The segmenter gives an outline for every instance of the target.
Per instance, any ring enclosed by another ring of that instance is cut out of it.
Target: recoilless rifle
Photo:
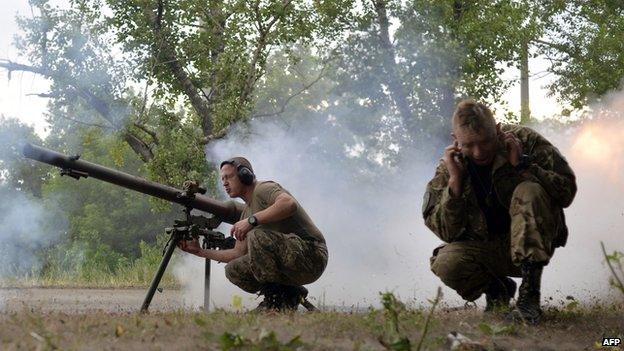
[[[234,201],[222,202],[205,196],[206,190],[200,187],[195,182],[185,182],[182,190],[145,179],[89,162],[80,159],[80,155],[70,156],[35,145],[25,144],[22,151],[25,157],[52,165],[60,168],[62,176],[67,176],[77,179],[91,177],[129,189],[182,205],[184,209],[185,218],[181,220],[175,220],[174,225],[164,231],[170,236],[163,250],[163,258],[153,278],[141,307],[141,312],[147,312],[153,297],[156,291],[163,291],[158,286],[177,245],[182,240],[192,240],[202,237],[202,247],[208,249],[228,249],[234,247],[235,239],[214,230],[223,222],[234,224],[239,218],[241,208]],[[208,312],[209,302],[210,268],[210,259],[205,260],[205,277],[204,310]],[[190,214],[193,209],[208,212],[209,216],[196,215]]]

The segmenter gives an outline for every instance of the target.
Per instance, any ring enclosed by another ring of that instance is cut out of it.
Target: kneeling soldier
[[[463,101],[458,105],[452,119],[454,144],[447,147],[433,179],[428,183],[422,210],[426,225],[446,244],[435,249],[431,261],[431,269],[445,284],[458,292],[464,300],[473,301],[486,293],[486,312],[501,307],[507,307],[516,290],[516,284],[509,276],[522,277],[517,303],[508,317],[537,324],[542,314],[540,306],[540,284],[543,267],[550,261],[556,247],[565,246],[568,234],[562,209],[570,205],[576,192],[575,175],[557,148],[535,131],[523,126],[497,124],[488,106],[471,101]]]
[[[235,247],[229,250],[209,250],[200,248],[198,241],[181,241],[179,247],[184,251],[203,257],[226,263],[225,272],[228,279],[246,292],[265,295],[257,310],[293,310],[306,299],[307,290],[302,286],[316,281],[322,274],[327,264],[328,254],[324,237],[301,206],[292,195],[277,183],[270,181],[257,181],[249,161],[241,157],[236,157],[221,163],[220,170],[222,183],[228,195],[232,198],[241,197],[245,203],[240,219],[231,229],[231,234],[237,239]]]

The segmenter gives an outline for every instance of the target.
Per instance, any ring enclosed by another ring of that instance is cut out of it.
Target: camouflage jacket
[[[434,178],[428,183],[424,197],[422,211],[426,225],[441,239],[446,242],[469,240],[486,241],[494,239],[489,235],[485,218],[479,206],[467,171],[465,172],[462,184],[462,195],[456,199],[451,196],[448,184],[449,174],[442,160],[436,170]],[[553,215],[557,216],[559,225],[554,243],[554,247],[565,246],[568,233],[562,209],[571,204],[576,192],[576,181],[574,173],[557,148],[535,131],[527,127],[516,125],[502,125],[502,131],[515,134],[522,143],[524,153],[532,157],[532,162],[529,168],[528,180],[539,183],[553,199]],[[528,178],[518,174],[507,160],[507,152],[501,147],[497,152],[492,169],[492,182],[499,202],[508,209],[515,186]]]

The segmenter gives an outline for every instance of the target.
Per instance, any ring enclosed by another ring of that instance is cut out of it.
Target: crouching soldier
[[[324,237],[301,206],[292,195],[277,183],[270,181],[257,181],[251,165],[245,158],[236,157],[221,163],[220,169],[221,179],[226,192],[232,198],[241,197],[245,203],[239,221],[235,223],[231,229],[231,234],[237,239],[234,249],[218,250],[202,249],[197,241],[181,241],[179,247],[184,251],[203,257],[222,262],[226,262],[225,271],[227,279],[245,291],[251,293],[258,293],[264,296],[264,300],[259,304],[257,310],[293,310],[305,301],[308,291],[302,286],[316,281],[322,275],[327,263],[328,253]]]
[[[497,124],[488,106],[471,101],[463,101],[457,107],[452,118],[454,144],[447,147],[433,179],[428,183],[424,197],[422,210],[426,225],[446,244],[435,249],[431,260],[431,269],[446,285],[455,290],[464,300],[473,301],[485,293],[487,311],[507,308],[516,291],[516,283],[508,277],[523,277],[515,307],[508,315],[509,319],[538,323],[542,313],[540,306],[540,286],[543,267],[548,264],[556,247],[565,246],[568,234],[562,209],[570,205],[576,193],[575,175],[562,155],[551,143],[535,131],[523,126]]]

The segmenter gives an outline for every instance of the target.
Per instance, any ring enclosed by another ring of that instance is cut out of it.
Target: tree
[[[572,109],[581,109],[608,93],[620,88],[624,74],[624,43],[622,39],[624,32],[624,4],[620,1],[604,0],[576,1],[558,1],[551,4],[557,14],[549,27],[546,36],[535,41],[536,46],[551,62],[549,70],[556,78],[549,88],[562,104],[571,106]]]
[[[88,124],[118,133],[144,161],[151,161],[163,135],[158,133],[159,123],[164,119],[171,121],[183,101],[184,112],[176,127],[184,129],[199,128],[200,133],[190,132],[191,143],[202,145],[224,135],[230,125],[248,118],[253,105],[254,88],[263,75],[268,55],[277,48],[287,48],[293,44],[308,45],[314,40],[330,35],[331,28],[327,27],[335,13],[304,1],[256,1],[250,4],[240,1],[162,0],[158,1],[78,0],[71,1],[69,10],[53,7],[48,0],[39,0],[32,3],[40,13],[34,18],[20,21],[26,33],[20,41],[20,47],[29,59],[30,65],[6,62],[1,65],[10,71],[28,71],[46,76],[53,81],[53,90],[45,95],[52,98],[54,112],[50,119],[63,118],[71,124]],[[97,117],[75,114],[75,105],[85,105],[97,113]],[[110,8],[112,15],[103,15],[101,8]],[[144,86],[142,93],[135,93],[139,84]],[[122,51],[123,57],[112,55],[113,51]],[[68,127],[66,122],[60,129],[64,131]]]
[[[427,153],[440,147],[439,142],[448,138],[449,121],[456,103],[460,99],[469,97],[490,102],[498,102],[509,83],[502,80],[500,76],[506,66],[519,65],[522,43],[540,35],[550,14],[542,11],[544,7],[539,2],[502,0],[498,1],[470,1],[460,0],[403,2],[383,0],[362,1],[363,12],[352,33],[341,48],[338,73],[339,90],[345,94],[346,104],[351,103],[357,114],[370,116],[371,125],[384,121],[378,132],[384,135],[393,135],[394,143],[404,150],[415,149]]]
[[[0,184],[7,187],[12,190],[19,191],[40,198],[42,194],[42,186],[44,182],[49,176],[47,168],[40,164],[36,164],[23,158],[21,147],[26,142],[41,144],[41,140],[35,133],[32,127],[25,125],[17,119],[7,118],[0,116]]]
[[[163,233],[165,227],[171,225],[174,219],[181,217],[178,206],[160,202],[157,211],[153,198],[105,182],[88,179],[75,180],[67,177],[62,177],[55,173],[43,186],[44,197],[52,200],[56,206],[69,221],[67,241],[80,241],[86,238],[95,239],[127,257],[136,257],[139,249],[137,243],[141,241],[155,243],[157,234]],[[113,136],[107,136],[100,128],[83,128],[75,137],[83,143],[81,158],[134,175],[145,177],[147,172],[143,162],[126,143]]]

